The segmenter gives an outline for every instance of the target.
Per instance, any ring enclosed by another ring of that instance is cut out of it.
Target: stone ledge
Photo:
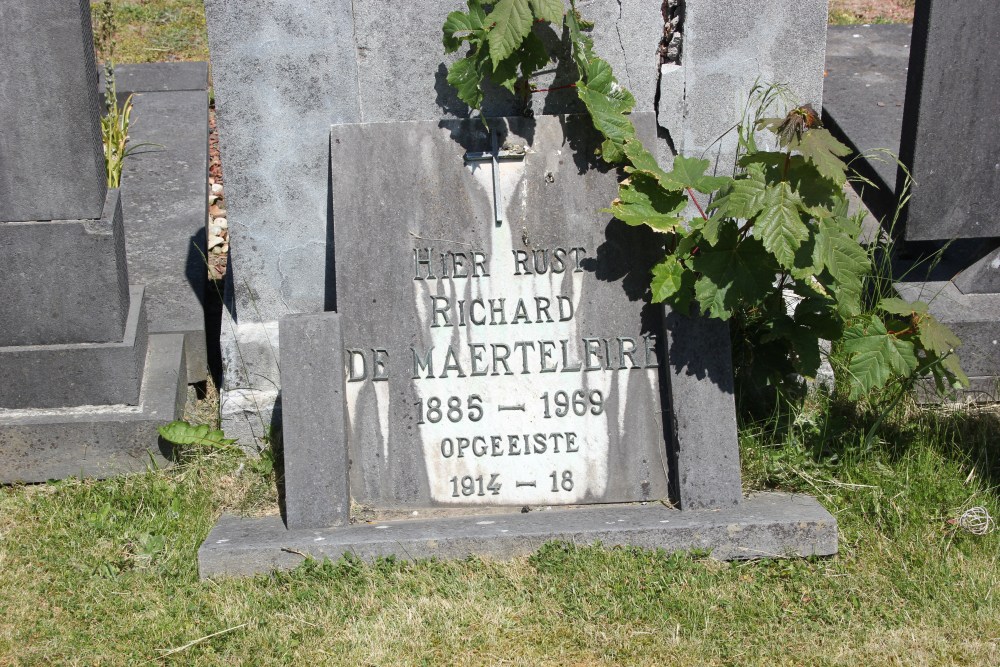
[[[658,504],[585,506],[510,514],[495,514],[395,521],[338,528],[287,530],[280,516],[247,519],[224,514],[199,549],[200,577],[243,576],[295,567],[302,562],[302,553],[318,559],[337,559],[349,552],[365,560],[391,555],[408,560],[433,557],[458,558],[474,555],[497,559],[528,555],[549,541],[560,540],[582,545],[630,546],[671,551],[709,550],[713,558],[728,560],[836,554],[838,547],[837,520],[811,496],[768,493],[750,496],[737,507],[720,510],[683,512]]]
[[[186,395],[183,334],[158,334],[149,336],[139,405],[86,406],[54,409],[0,410],[0,483],[39,482],[71,476],[101,477],[144,470],[152,462],[167,463],[169,450],[160,440],[157,428],[182,416]]]
[[[117,342],[40,345],[0,347],[0,408],[12,409],[59,408],[84,405],[135,404],[139,401],[147,346],[147,327],[145,287],[133,284],[130,288],[130,302],[123,340]],[[58,378],[58,382],[46,382],[50,379]]]

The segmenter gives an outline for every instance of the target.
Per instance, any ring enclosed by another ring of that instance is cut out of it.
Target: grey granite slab
[[[88,406],[56,409],[0,410],[0,483],[39,482],[71,476],[102,477],[144,470],[152,464],[161,465],[168,463],[171,456],[170,446],[160,440],[157,428],[182,416],[186,395],[184,376],[184,345],[182,336],[171,334],[150,335],[139,405]]]
[[[337,303],[345,345],[352,499],[382,507],[442,505],[522,505],[649,500],[667,497],[667,431],[670,414],[661,392],[662,327],[661,308],[646,303],[649,269],[663,256],[663,241],[650,229],[629,227],[601,210],[616,196],[618,174],[588,156],[599,143],[588,118],[580,116],[491,119],[505,142],[522,147],[525,158],[501,161],[499,170],[505,221],[496,224],[491,163],[465,161],[465,153],[487,150],[491,142],[482,124],[476,120],[339,125],[331,131]],[[647,139],[655,133],[652,113],[633,117]]]
[[[738,135],[732,130],[742,119],[755,84],[784,84],[795,103],[811,103],[818,109],[823,97],[824,48],[827,19],[827,2],[819,0],[688,0],[683,3],[681,28],[683,40],[679,61],[665,65],[660,82],[659,123],[669,134],[673,147],[685,155],[711,159],[714,173],[733,174]],[[768,137],[760,132],[759,141],[766,142]]]
[[[0,79],[0,116],[3,120],[3,130],[0,134],[0,221],[100,219],[105,200],[106,179],[99,121],[99,103],[96,88],[97,77],[91,29],[89,1],[38,0],[31,2],[5,2],[0,5],[0,60],[3,64],[3,75]]]
[[[337,559],[348,553],[365,560],[391,556],[401,559],[486,557],[500,560],[528,555],[549,541],[558,540],[582,546],[598,543],[606,547],[627,546],[670,551],[708,550],[714,558],[728,560],[836,554],[838,546],[837,520],[812,497],[771,493],[752,496],[739,506],[722,510],[681,512],[658,504],[595,506],[518,513],[385,522],[336,528],[288,531],[278,516],[246,520],[226,515],[212,530],[199,550],[200,577],[243,576],[291,568],[303,563],[303,554],[316,559]]]
[[[349,461],[347,441],[343,343],[340,327],[340,316],[336,313],[288,315],[280,321],[280,342],[283,353],[281,401],[284,500],[286,523],[289,528],[329,527],[347,525],[350,517]]]
[[[939,320],[950,327],[962,342],[957,351],[963,369],[970,378],[1000,378],[1000,294],[964,294],[951,282],[907,282],[893,285],[901,297],[909,301],[921,300],[928,303],[930,312]]]
[[[122,201],[129,274],[131,282],[145,284],[150,333],[184,333],[186,346],[187,373],[190,383],[205,380],[208,374],[204,303],[207,288],[206,237],[208,185],[208,97],[203,85],[201,90],[172,90],[164,92],[142,92],[135,94],[130,132],[132,144],[150,143],[157,145],[140,148],[125,164],[122,177]],[[170,80],[169,68],[158,67],[156,77]],[[182,68],[178,79],[187,75],[182,69],[197,69],[204,75],[204,63],[194,63],[198,68]],[[145,66],[134,66],[133,71],[142,72]]]
[[[84,405],[126,404],[133,405],[138,403],[147,346],[147,323],[143,286],[132,286],[127,321],[122,340],[108,343],[81,343],[0,347],[0,408],[55,408]]]
[[[1000,138],[994,119],[1000,104],[1000,58],[995,57],[996,40],[1000,32],[1000,4],[993,0],[921,0],[916,4],[900,153],[901,161],[909,167],[914,183],[906,215],[905,239],[913,241],[1000,237]]]
[[[673,481],[675,488],[672,494],[682,511],[727,507],[739,504],[743,498],[734,393],[731,343],[728,323],[702,317],[690,317],[666,310],[664,326],[667,352],[666,371],[671,419]]]
[[[116,90],[119,95],[144,92],[191,91],[207,90],[209,67],[208,62],[161,62],[150,63],[115,65]],[[103,68],[99,73],[99,88],[103,93],[105,80]]]
[[[963,270],[960,275],[955,278],[955,283],[960,291],[966,294],[995,294],[1000,293],[1000,247],[989,252],[981,258]]]
[[[119,190],[109,190],[103,210],[96,219],[31,222],[0,222],[0,273],[2,280],[0,300],[0,346],[121,342],[129,309],[129,279],[126,262],[124,233]]]
[[[824,121],[859,154],[871,156],[864,160],[878,180],[878,186],[888,193],[895,192],[897,164],[894,158],[899,152],[910,50],[911,25],[852,25],[848,26],[830,26],[827,33],[826,72],[823,103]],[[893,154],[880,153],[881,148]]]

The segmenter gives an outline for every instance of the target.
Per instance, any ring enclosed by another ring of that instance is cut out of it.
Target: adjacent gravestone
[[[991,119],[1000,102],[994,82],[1000,77],[1000,62],[991,55],[992,43],[1000,28],[1000,6],[987,0],[959,3],[936,0],[922,0],[916,3],[912,34],[906,26],[856,26],[832,29],[826,114],[859,152],[897,148],[902,166],[898,170],[890,158],[876,153],[861,162],[863,172],[884,187],[880,191],[867,188],[866,200],[878,217],[888,222],[895,220],[896,201],[905,195],[909,196],[897,233],[904,239],[900,261],[905,278],[895,288],[905,299],[929,301],[931,313],[954,330],[963,343],[957,352],[973,386],[963,398],[991,401],[999,400],[1000,352],[997,332],[1000,327],[1000,162],[1000,139]],[[926,255],[941,248],[944,242],[952,242],[939,260],[927,262]]]
[[[39,481],[76,474],[103,475],[146,467],[150,451],[159,452],[156,426],[177,416],[183,406],[184,386],[182,336],[147,336],[144,286],[129,284],[119,191],[106,189],[89,3],[44,1],[25,5],[6,3],[0,7],[0,59],[9,66],[0,79],[0,114],[6,121],[0,137],[0,336],[0,482]],[[45,122],[29,110],[45,107]]]
[[[296,564],[289,554],[421,557],[526,554],[551,539],[674,549],[706,548],[724,559],[835,553],[836,521],[811,498],[776,495],[742,499],[728,332],[724,323],[674,314],[645,301],[650,268],[666,251],[657,233],[627,226],[602,210],[615,195],[620,174],[592,156],[600,141],[586,116],[492,119],[488,128],[474,120],[335,125],[330,140],[338,312],[286,317],[281,324],[285,520],[222,518],[199,551],[201,575],[243,574]],[[435,519],[349,525],[351,502],[390,516],[401,511],[436,513]],[[653,114],[636,114],[633,119],[646,143],[656,146]]]
[[[445,80],[451,56],[443,56],[440,27],[448,11],[466,9],[463,0],[417,0],[389,4],[383,0],[282,0],[252,4],[237,0],[207,0],[206,8],[231,235],[230,276],[222,335],[224,382],[221,389],[222,419],[226,431],[251,450],[263,440],[280,388],[278,320],[286,314],[336,309],[335,294],[323,268],[335,259],[329,235],[327,127],[333,123],[410,121],[468,117],[469,112]],[[638,112],[654,112],[678,152],[711,157],[724,170],[732,166],[736,135],[719,138],[741,119],[754,81],[787,83],[800,101],[821,102],[826,3],[819,0],[721,0],[679,3],[644,0],[594,0],[577,6],[596,25],[592,34],[597,52],[611,63],[620,81],[635,94]],[[574,94],[567,87],[572,73],[565,63],[541,76],[530,107],[536,115],[581,111]],[[498,90],[489,100],[485,112],[493,116],[522,114],[523,102]],[[560,38],[554,32],[539,30],[550,45]]]

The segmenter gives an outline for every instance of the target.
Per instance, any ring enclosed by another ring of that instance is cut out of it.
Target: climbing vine
[[[893,381],[905,383],[930,374],[941,391],[968,384],[954,352],[960,341],[928,312],[925,302],[910,303],[872,290],[873,261],[859,243],[860,221],[849,215],[844,190],[848,170],[843,160],[850,150],[821,127],[816,112],[808,105],[794,108],[781,118],[754,118],[738,130],[740,151],[735,176],[708,175],[709,160],[677,155],[665,170],[638,138],[629,116],[636,104],[633,95],[618,82],[609,64],[595,54],[587,23],[572,0],[568,12],[561,0],[467,0],[468,11],[450,12],[443,26],[443,45],[449,54],[466,46],[466,53],[449,68],[447,79],[462,101],[481,111],[486,79],[522,97],[533,93],[532,76],[553,59],[537,32],[539,25],[552,25],[563,35],[579,78],[572,86],[603,139],[598,152],[603,160],[621,168],[624,176],[607,211],[629,226],[648,226],[663,236],[664,257],[652,270],[649,298],[685,313],[697,312],[723,321],[752,312],[760,381],[781,386],[792,373],[813,377],[821,363],[821,340],[837,341],[845,353],[851,398],[856,398]],[[758,150],[754,131],[769,131],[776,136],[776,150]]]

